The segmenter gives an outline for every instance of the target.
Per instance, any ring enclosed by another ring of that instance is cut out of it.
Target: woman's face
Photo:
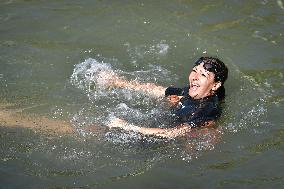
[[[221,85],[221,83],[219,82],[215,82],[214,79],[215,74],[204,69],[203,64],[203,63],[200,64],[194,67],[189,76],[189,85],[190,83],[189,95],[194,99],[198,99],[206,97],[211,95],[214,93],[211,91],[216,91]]]

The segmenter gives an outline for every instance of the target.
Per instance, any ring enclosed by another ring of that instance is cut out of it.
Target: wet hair
[[[228,75],[228,69],[226,65],[219,59],[215,57],[201,57],[195,62],[194,67],[200,65],[201,63],[205,63],[203,65],[204,69],[213,73],[214,73],[214,81],[217,82],[221,82],[221,86],[217,89],[216,94],[220,100],[223,100],[225,96],[225,92],[224,83],[227,79]]]

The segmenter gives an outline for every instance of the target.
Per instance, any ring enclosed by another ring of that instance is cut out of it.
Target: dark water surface
[[[110,1],[100,0],[72,1],[0,0],[0,176],[0,188],[157,188],[283,188],[284,180],[284,131],[283,127],[284,71],[284,2],[280,0],[246,1],[190,1],[186,0],[164,1]],[[103,70],[115,73],[127,79],[154,83],[165,86],[173,85],[182,86],[187,84],[187,76],[193,62],[201,56],[218,56],[228,65],[230,72],[226,85],[227,95],[223,115],[216,129],[195,132],[196,138],[189,137],[175,140],[167,140],[145,137],[132,133],[96,131],[88,129],[94,124],[104,128],[106,123],[115,117],[122,117],[146,127],[157,125],[162,128],[168,126],[160,119],[169,113],[165,103],[162,99],[155,99],[145,94],[124,89],[105,88],[108,78],[98,78],[99,72]],[[75,129],[74,134],[59,132],[58,127],[63,122]],[[35,125],[49,132],[41,132],[30,125]],[[37,122],[39,117],[45,117],[44,121]]]

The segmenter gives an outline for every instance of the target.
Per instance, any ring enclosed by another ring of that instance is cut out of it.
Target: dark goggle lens
[[[202,63],[204,63],[203,66],[205,70],[212,72],[213,71],[214,73],[214,68],[215,68],[213,64],[204,62],[203,59],[204,58],[201,58],[196,61],[194,66],[197,66],[201,64]]]
[[[205,70],[213,72],[211,71],[214,71],[213,65],[209,63],[204,63],[203,66]]]
[[[222,64],[221,66],[218,62],[211,60],[207,60],[206,58],[202,57],[200,58],[195,62],[194,67],[200,65],[202,63],[204,63],[203,66],[205,70],[212,72],[215,74],[215,79],[216,81],[220,81],[224,80],[224,73],[226,72],[225,68],[222,68]]]
[[[194,64],[196,66],[202,63],[203,62],[203,58],[202,57],[198,59]]]

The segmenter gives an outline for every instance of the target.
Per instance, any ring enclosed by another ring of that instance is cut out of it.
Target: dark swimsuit
[[[189,87],[180,88],[168,87],[165,92],[165,96],[174,95],[183,96],[180,101],[178,105],[173,110],[173,115],[176,123],[186,123],[190,125],[192,129],[193,128],[204,126],[207,121],[210,121],[215,120],[219,118],[221,114],[221,110],[219,101],[217,95],[214,95],[200,99],[193,99],[193,98],[189,96],[188,91],[189,91]]]

